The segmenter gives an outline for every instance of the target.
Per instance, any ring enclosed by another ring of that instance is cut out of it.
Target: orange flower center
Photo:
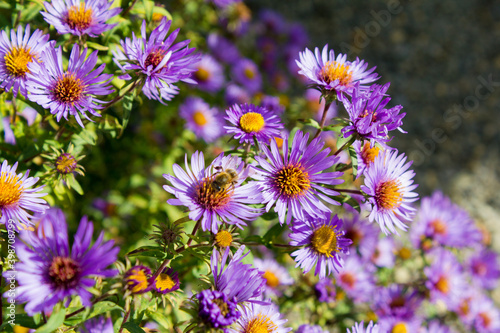
[[[433,231],[434,234],[442,235],[446,235],[447,233],[447,226],[445,223],[438,219],[437,219],[430,222],[430,226]]]
[[[447,294],[449,291],[449,285],[448,280],[445,276],[441,276],[438,280],[435,285],[436,289],[445,294]]]
[[[403,194],[401,191],[399,182],[395,180],[391,180],[389,181],[383,182],[378,185],[375,192],[376,192],[375,197],[378,206],[388,210],[392,210],[400,206],[403,198]]]
[[[341,273],[340,278],[341,281],[350,288],[352,288],[354,285],[356,281],[356,279],[354,275],[350,273],[346,272],[345,273]]]
[[[71,287],[78,283],[78,275],[80,271],[80,267],[74,260],[70,258],[57,256],[53,258],[52,262],[49,269],[49,275],[57,286],[66,287]]]
[[[69,104],[73,104],[80,99],[83,94],[84,89],[84,85],[81,80],[76,78],[74,74],[70,73],[66,73],[63,77],[59,79],[53,92],[56,99],[61,102]]]
[[[76,29],[82,31],[86,29],[91,25],[92,21],[92,16],[93,12],[91,8],[85,9],[85,3],[81,2],[79,6],[73,6],[69,8],[68,12],[67,23],[72,29]]]
[[[278,187],[280,194],[286,197],[294,197],[305,194],[310,187],[310,182],[308,173],[303,171],[303,167],[299,166],[289,165],[284,167],[275,174],[275,178],[274,182],[276,187]]]
[[[196,125],[201,126],[205,125],[207,122],[207,120],[204,114],[200,111],[195,111],[193,115],[193,121],[194,121]]]
[[[195,190],[197,202],[205,208],[213,211],[225,206],[229,203],[231,199],[231,195],[234,188],[233,186],[228,186],[221,189],[217,191],[212,184],[216,175],[212,175],[211,177],[205,178],[197,185]]]
[[[154,70],[161,63],[164,58],[166,54],[166,50],[158,49],[148,54],[145,61],[145,67],[147,68],[150,66],[152,66]]]
[[[270,271],[266,271],[263,275],[263,276],[266,280],[267,287],[268,286],[274,288],[276,288],[280,283],[279,279],[277,278],[275,274]]]
[[[370,143],[371,142],[366,142],[363,147],[361,154],[363,161],[367,166],[369,166],[379,154],[380,150],[381,149],[376,146],[375,145],[372,149]]]
[[[209,71],[201,67],[198,67],[198,69],[194,74],[195,77],[197,81],[204,82],[205,82],[210,78],[211,74]]]
[[[350,70],[349,66],[335,61],[328,61],[321,70],[320,75],[321,77],[327,84],[336,80],[338,80],[340,85],[346,86],[352,82],[352,73]]]

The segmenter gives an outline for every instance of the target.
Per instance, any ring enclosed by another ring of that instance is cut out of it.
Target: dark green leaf
[[[52,313],[46,324],[41,327],[37,330],[36,329],[36,333],[52,333],[56,331],[63,323],[65,318],[66,313],[66,309],[62,309],[56,313]]]
[[[139,325],[134,322],[129,321],[123,325],[124,328],[128,330],[132,333],[145,333],[145,332]]]

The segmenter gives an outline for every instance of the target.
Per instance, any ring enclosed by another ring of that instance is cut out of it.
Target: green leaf
[[[123,99],[123,117],[122,126],[119,137],[123,134],[124,129],[127,127],[131,114],[131,113],[133,106],[133,102],[136,95],[136,91],[135,89],[130,93],[126,94]]]
[[[124,328],[128,330],[132,333],[145,333],[145,332],[139,325],[134,322],[129,321],[123,325]]]
[[[62,309],[56,313],[52,313],[46,324],[41,327],[37,330],[36,329],[36,333],[52,333],[56,331],[63,323],[65,318],[66,313],[66,309]]]
[[[153,320],[160,325],[165,329],[168,329],[169,325],[169,321],[164,315],[157,311],[146,310],[147,317],[151,318]]]
[[[87,45],[92,48],[96,50],[103,51],[108,51],[109,49],[109,47],[102,45],[99,44],[94,42],[87,41]]]
[[[34,329],[38,328],[41,325],[37,325],[32,317],[31,317],[26,314],[16,314],[15,321],[16,325],[18,325],[29,328]],[[1,330],[2,332],[4,331],[2,330]],[[3,330],[3,325],[2,328]]]
[[[352,146],[348,149],[351,160],[352,167],[353,179],[355,179],[357,175],[358,163],[357,154],[354,148]]]
[[[71,174],[67,176],[68,185],[75,190],[78,194],[83,195],[84,193],[80,185],[76,179],[75,178],[74,174]]]
[[[148,0],[144,0],[141,2],[143,2],[145,13],[147,23],[152,21],[152,19],[154,8],[154,1]]]
[[[253,235],[246,237],[243,241],[243,243],[250,242],[255,242],[260,244],[264,244],[262,237],[258,235]]]
[[[115,310],[119,310],[125,312],[123,308],[116,304],[110,301],[101,301],[92,306],[91,310],[84,311],[64,321],[65,324],[73,326],[82,322],[106,312]],[[71,312],[79,308],[75,308],[67,312]]]
[[[264,234],[263,239],[265,243],[268,243],[280,236],[284,229],[282,225],[278,222]]]
[[[160,247],[156,246],[143,246],[128,253],[127,256],[129,257],[140,256],[153,257],[163,259],[165,256],[165,254]]]
[[[319,123],[316,120],[312,119],[298,119],[298,123],[299,122],[307,126],[312,126],[314,128],[319,129],[320,127]]]

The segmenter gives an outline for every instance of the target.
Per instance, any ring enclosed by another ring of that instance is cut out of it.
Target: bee
[[[232,185],[233,186],[235,185],[238,179],[238,174],[235,170],[230,168],[223,170],[221,166],[216,166],[215,168],[219,172],[215,173],[215,177],[211,184],[212,188],[215,192],[221,192],[227,190],[228,187]]]

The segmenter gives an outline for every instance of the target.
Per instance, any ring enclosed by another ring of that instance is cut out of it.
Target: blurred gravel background
[[[307,28],[310,40],[309,48],[322,47],[327,44],[337,52],[350,53],[351,60],[357,56],[368,62],[370,67],[375,66],[382,78],[378,83],[392,82],[389,92],[393,99],[390,105],[402,104],[406,115],[403,128],[408,131],[407,135],[397,135],[391,144],[405,152],[414,162],[419,194],[428,195],[436,189],[441,189],[455,201],[470,212],[478,221],[486,223],[494,230],[493,245],[500,251],[500,51],[500,1],[459,1],[453,0],[400,2],[396,0],[377,1],[303,0],[273,1],[251,0],[247,4],[256,13],[262,8],[270,8],[284,15],[287,19],[300,22]]]

